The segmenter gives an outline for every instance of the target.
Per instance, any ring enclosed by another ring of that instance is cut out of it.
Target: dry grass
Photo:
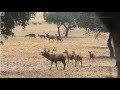
[[[34,39],[35,38],[25,38],[24,36],[27,34],[31,33],[40,34],[44,34],[44,32],[50,32],[50,34],[54,34],[57,33],[57,29],[55,24],[51,25],[44,23],[42,25],[36,26],[32,25],[25,28],[27,29],[23,31],[21,27],[17,27],[14,31],[16,36],[15,38],[9,38],[8,40],[4,40],[4,46],[0,45],[1,52],[0,56],[1,66],[0,70],[1,70],[0,74],[1,73],[0,77],[3,78],[104,78],[117,76],[116,75],[115,60],[111,60],[109,57],[109,50],[108,50],[106,42],[108,38],[108,34],[104,33],[102,33],[100,37],[96,39],[94,37],[94,33],[91,33],[89,37],[89,35],[81,35],[86,31],[77,29],[73,31],[70,33],[68,38],[66,38],[62,39],[65,41],[59,43],[56,41],[54,42],[42,39],[38,37]],[[45,47],[50,48],[57,47],[58,51],[58,53],[62,53],[66,48],[69,52],[75,51],[82,54],[84,58],[83,59],[83,67],[80,67],[80,62],[77,67],[77,69],[71,62],[66,69],[67,70],[62,70],[63,66],[62,63],[58,63],[58,66],[59,70],[57,70],[54,64],[51,71],[49,70],[50,66],[50,62],[40,55],[40,53]],[[89,61],[89,55],[88,51],[92,51],[91,50],[95,53],[96,57],[96,59],[92,61]]]

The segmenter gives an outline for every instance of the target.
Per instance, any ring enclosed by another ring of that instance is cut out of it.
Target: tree
[[[95,12],[82,12],[78,13],[79,15],[77,17],[76,22],[78,26],[79,27],[88,28],[92,31],[95,31],[99,33],[102,32],[109,32],[107,28],[104,26],[103,22],[101,22],[99,18],[106,18],[105,16],[100,17],[102,16],[98,17],[97,17]],[[113,58],[114,58],[114,54],[113,49],[111,42],[112,38],[111,39],[111,34],[109,34],[109,39],[108,37],[107,45],[110,51],[110,57]],[[107,19],[108,18],[110,17],[107,17]],[[98,33],[97,35],[99,35]]]
[[[110,57],[113,58],[115,57],[114,54],[113,48],[111,43],[112,41],[112,36],[110,32],[109,37],[107,43],[107,45],[110,51]]]
[[[75,21],[73,16],[72,13],[68,12],[46,12],[48,13],[44,13],[44,15],[43,15],[45,20],[47,21],[45,22],[52,23],[53,23],[57,25],[58,31],[58,35],[61,36],[60,33],[60,27],[63,26],[64,26],[66,31],[65,36],[68,36],[68,31],[71,29],[76,27]]]
[[[95,25],[90,25],[89,24],[91,24],[90,22],[93,22],[94,20],[90,20],[88,25],[86,23],[82,23],[83,25],[83,26],[91,28],[89,29],[91,30],[95,30],[94,27],[95,29],[96,25],[100,28],[102,29],[99,29],[101,33],[102,31],[106,32],[109,32],[110,33],[109,36],[108,43],[108,47],[111,47],[111,45],[109,45],[109,43],[111,40],[112,37],[113,39],[114,46],[116,58],[116,64],[118,71],[118,77],[120,77],[120,12],[95,12],[95,14],[96,14],[98,18],[95,20],[99,19],[98,21],[100,20],[103,22],[99,22],[98,24],[98,22],[94,22]],[[79,24],[78,22],[78,26],[81,26],[80,22]],[[76,21],[81,22],[79,19]],[[105,27],[108,29],[103,28],[104,26],[105,24]],[[102,24],[100,23],[104,23]]]
[[[57,24],[58,32],[58,33],[60,37],[60,32],[59,30],[62,25],[67,29],[65,29],[66,31],[65,36],[68,36],[68,31],[71,29],[76,27],[77,26],[81,28],[82,26],[82,28],[86,28],[87,31],[88,29],[88,28],[92,31],[96,31],[97,33],[104,32],[109,32],[107,28],[104,26],[103,22],[100,21],[99,17],[96,17],[96,13],[94,12],[52,12],[50,13],[46,12],[45,14],[44,12],[44,16],[43,14],[45,20],[50,23],[54,23]],[[113,58],[114,58],[114,54],[113,49],[111,42],[111,34],[109,34],[109,39],[108,37],[107,45],[110,51],[110,57]],[[96,36],[99,35],[98,33]],[[104,18],[106,17],[101,17]],[[88,32],[89,34],[89,31]]]
[[[12,33],[13,27],[14,29],[16,25],[24,26],[23,27],[24,30],[25,26],[29,25],[28,24],[29,19],[32,17],[34,17],[35,13],[33,12],[5,12],[5,16],[4,16],[1,18],[4,23],[4,29],[2,29],[1,34],[11,35],[10,34]]]
[[[116,64],[118,71],[118,77],[120,77],[120,12],[98,12],[100,13],[96,12],[98,16],[103,17],[110,17],[108,18],[100,18],[105,25],[108,29],[113,39],[114,46],[116,58]]]

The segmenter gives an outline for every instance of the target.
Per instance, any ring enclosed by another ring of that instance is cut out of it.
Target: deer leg
[[[65,62],[63,70],[65,70],[66,63]]]
[[[91,59],[92,58],[89,58],[89,62]]]
[[[72,66],[73,64],[73,58],[72,60]]]
[[[68,68],[69,60],[68,58],[67,66]]]
[[[77,60],[75,60],[75,68],[77,65]]]
[[[65,61],[62,61],[63,65],[64,65],[63,70],[65,70],[66,65]]]
[[[51,65],[50,70],[51,70],[53,62],[54,61],[51,61]]]
[[[68,59],[68,64],[69,62],[69,57]]]
[[[57,62],[57,61],[55,62],[56,66],[56,67],[58,71]]]
[[[81,68],[82,66],[82,60],[80,61],[81,63]]]

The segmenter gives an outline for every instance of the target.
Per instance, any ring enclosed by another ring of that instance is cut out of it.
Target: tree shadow
[[[114,59],[116,58],[112,58],[109,56],[98,56],[95,58],[100,59]]]

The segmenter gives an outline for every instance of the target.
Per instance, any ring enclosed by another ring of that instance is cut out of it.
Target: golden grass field
[[[107,47],[107,45],[108,33],[101,33],[101,34],[96,40],[94,36],[96,34],[92,32],[91,31],[90,35],[83,35],[86,31],[82,29],[76,29],[71,32],[69,32],[69,37],[67,38],[63,38],[63,42],[56,42],[58,41],[50,42],[46,39],[42,39],[39,37],[35,38],[23,37],[27,34],[31,33],[38,34],[44,34],[44,32],[50,32],[48,33],[53,34],[57,33],[57,29],[56,26],[57,25],[44,23],[40,25],[28,25],[24,31],[21,27],[16,27],[14,30],[16,37],[11,37],[7,40],[4,40],[4,45],[0,45],[1,52],[0,57],[0,78],[100,78],[115,77],[116,75],[116,70],[115,63],[116,63],[114,59],[111,60],[109,57],[109,50]],[[51,62],[43,57],[40,52],[45,48],[50,48],[57,47],[58,52],[56,53],[62,53],[66,48],[70,53],[75,50],[77,54],[81,53],[83,57],[83,67],[80,66],[80,63],[78,63],[76,68],[70,61],[70,64],[65,68],[67,69],[62,71],[63,67],[62,63],[58,63],[58,69],[60,70],[57,70],[55,64],[53,64],[52,70],[49,70]],[[89,61],[89,55],[88,51],[93,51],[96,56],[95,60],[93,60]]]

